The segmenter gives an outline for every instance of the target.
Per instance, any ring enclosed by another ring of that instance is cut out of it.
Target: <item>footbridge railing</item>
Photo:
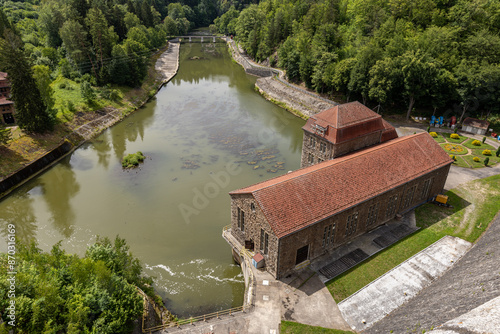
[[[178,41],[182,40],[186,41],[187,39],[190,43],[195,39],[201,39],[202,44],[205,41],[210,42],[211,40],[214,44],[218,39],[223,39],[225,42],[226,37],[225,36],[207,35],[186,35],[184,36],[171,36],[167,39],[172,40],[178,40]]]

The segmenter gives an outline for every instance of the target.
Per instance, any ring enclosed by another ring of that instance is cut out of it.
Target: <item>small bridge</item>
[[[197,40],[201,39],[201,43],[205,42],[204,41],[216,43],[216,39],[221,39],[225,42],[226,41],[226,37],[225,36],[205,35],[187,35],[185,36],[180,36],[172,37],[171,41],[179,42],[183,42],[188,41],[191,43],[193,39],[197,39]]]

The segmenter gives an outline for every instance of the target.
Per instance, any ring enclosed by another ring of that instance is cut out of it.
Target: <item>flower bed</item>
[[[463,146],[458,144],[447,143],[445,144],[440,144],[440,145],[446,152],[451,154],[454,155],[464,155],[468,153],[468,149]]]

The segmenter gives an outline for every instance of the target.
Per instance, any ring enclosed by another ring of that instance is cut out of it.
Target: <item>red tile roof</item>
[[[12,101],[8,100],[4,97],[0,98],[0,105],[6,105],[15,104]]]
[[[392,139],[398,138],[398,135],[396,129],[388,122],[383,119],[382,120],[382,124],[383,122],[384,129],[382,132],[381,143],[385,142]]]
[[[463,121],[462,125],[465,126],[470,126],[483,129],[488,129],[488,128],[490,124],[488,121],[484,120],[475,119],[475,118],[468,117]]]
[[[411,180],[452,163],[451,158],[434,140],[428,133],[420,133],[415,135],[403,137],[342,157],[330,160],[283,175],[230,193],[230,195],[247,194],[252,194],[263,212],[269,224],[278,238],[286,236],[355,205],[403,184]]]
[[[342,104],[321,112],[309,118],[303,129],[309,132],[318,134],[317,129],[317,125],[325,130],[322,135],[329,141],[333,143],[338,143],[347,141],[366,134],[382,130],[384,129],[381,116],[377,114],[359,102],[355,101],[350,103]]]

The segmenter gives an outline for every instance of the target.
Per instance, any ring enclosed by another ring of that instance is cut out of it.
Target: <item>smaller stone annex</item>
[[[320,121],[324,134],[313,134],[315,138],[331,139],[332,146],[347,141],[335,141],[341,129],[348,129],[343,133],[357,133],[362,143],[352,144],[351,148],[371,146],[359,151],[313,164],[295,171],[248,187],[230,192],[231,202],[231,227],[227,232],[239,245],[263,255],[266,270],[278,279],[286,276],[297,268],[364,233],[427,202],[442,191],[449,171],[452,160],[427,132],[393,139],[377,144],[376,140],[381,140],[385,131],[391,137],[397,137],[393,127],[385,125],[381,117],[370,116],[366,127],[352,122],[344,122],[344,127],[339,126],[330,119],[325,123],[321,123],[321,114],[304,126],[304,137],[311,134],[308,130]],[[233,241],[233,254],[240,254]],[[348,128],[354,125],[358,127],[356,131]],[[364,140],[369,137],[376,138],[372,141]]]
[[[342,104],[321,112],[309,118],[305,126],[302,128],[304,133],[303,140],[301,160],[301,167],[309,166],[317,163],[335,158],[366,147],[376,145],[398,137],[395,129],[379,115],[359,102],[355,101],[350,103]]]

